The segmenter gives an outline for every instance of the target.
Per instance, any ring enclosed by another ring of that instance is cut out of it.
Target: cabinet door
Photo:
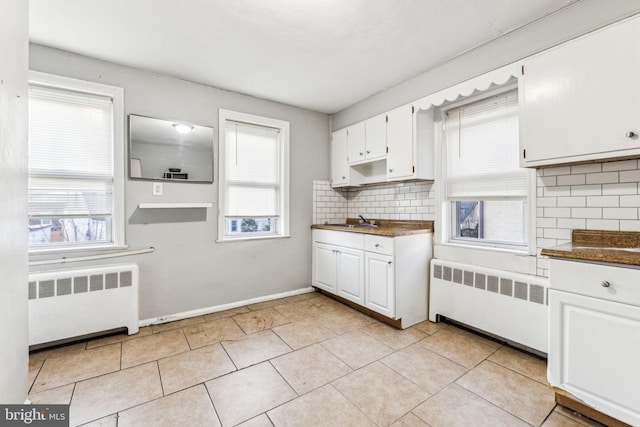
[[[332,133],[331,148],[331,178],[332,186],[336,187],[339,186],[348,185],[348,174],[347,151],[347,133],[345,129],[343,129]]]
[[[388,113],[387,134],[387,144],[388,148],[387,161],[387,180],[405,179],[412,177],[415,171],[413,153],[413,106],[405,106]]]
[[[640,425],[640,398],[637,391],[637,385],[640,374],[638,363],[640,359],[640,307],[614,302],[607,301],[552,289],[549,293],[550,315],[550,341],[548,365],[548,374],[550,384],[564,389],[598,410],[631,425]]]
[[[385,255],[375,254],[367,252],[365,255],[365,267],[366,297],[365,306],[372,310],[391,318],[395,318],[395,287],[393,257]]]
[[[365,139],[366,135],[364,122],[360,122],[347,128],[348,152],[348,162],[351,164],[361,162],[366,160],[366,154]]]
[[[347,248],[337,247],[337,294],[344,298],[362,305],[364,304],[364,252]]]
[[[367,160],[374,160],[386,157],[387,143],[386,115],[384,114],[372,118],[365,121],[366,152],[365,152]]]
[[[612,158],[633,154],[630,150],[638,150],[640,146],[639,136],[627,137],[628,132],[640,133],[640,47],[640,19],[633,19],[612,26],[572,41],[534,57],[524,62],[524,74],[520,80],[520,107],[521,157],[523,166],[531,166],[562,163],[566,162]]]
[[[337,273],[337,253],[335,248],[336,247],[320,243],[314,243],[313,250],[313,285],[335,294],[336,293]]]

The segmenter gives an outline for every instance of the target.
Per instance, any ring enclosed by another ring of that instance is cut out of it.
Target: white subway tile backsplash
[[[572,208],[571,218],[602,218],[602,208]]]
[[[625,183],[609,184],[602,184],[602,195],[615,195],[634,194],[638,194],[638,186],[637,182],[623,182]]]
[[[559,239],[570,240],[571,238],[571,230],[569,229],[555,228],[545,228],[544,231],[543,236],[544,238]]]
[[[540,228],[553,228],[557,226],[557,221],[559,221],[555,218],[544,218],[538,217],[536,220],[536,226]]]
[[[543,169],[539,169],[539,173],[540,173],[545,176],[562,175],[567,175],[571,173],[571,171],[570,166],[565,166],[561,167],[552,167]]]
[[[626,220],[621,220],[620,223],[620,230],[629,231],[640,231],[640,221]]]
[[[621,195],[620,198],[620,207],[640,207],[640,195]]]
[[[586,182],[586,175],[584,174],[577,174],[575,175],[566,175],[558,176],[557,179],[557,185],[584,185]]]
[[[571,187],[569,186],[557,186],[553,187],[544,187],[544,196],[547,197],[570,196],[571,194]]]
[[[638,219],[638,208],[603,208],[603,219],[617,219],[634,220]]]
[[[587,198],[587,207],[615,207],[619,206],[619,196],[591,196]]]
[[[602,172],[610,171],[633,170],[638,168],[638,161],[634,159],[632,160],[617,161],[602,163]]]
[[[569,173],[573,174],[588,173],[590,174],[593,173],[597,173],[602,171],[602,164],[600,163],[588,163],[590,164],[576,165],[570,167],[571,172]]]
[[[571,196],[585,196],[602,195],[602,185],[579,185],[577,186],[571,186]]]
[[[615,183],[619,183],[619,172],[604,172],[602,173],[592,173],[586,175],[586,184],[596,184]]]
[[[622,182],[640,182],[640,169],[635,169],[637,170],[621,171],[619,173],[619,181]]]
[[[557,198],[555,197],[538,197],[537,200],[537,207],[557,207]]]
[[[569,229],[573,230],[574,229],[584,229],[586,226],[586,219],[582,218],[557,218],[557,228]]]
[[[582,196],[578,196],[576,197],[557,197],[557,207],[586,207],[586,197]]]
[[[587,229],[591,229],[608,230],[619,231],[620,221],[611,219],[587,219]]]
[[[555,176],[538,176],[537,178],[537,182],[538,186],[551,187],[553,187],[557,185],[557,177]]]
[[[571,208],[567,208],[565,207],[563,208],[544,208],[544,216],[547,217],[554,217],[561,218],[563,217],[567,218],[571,217]]]

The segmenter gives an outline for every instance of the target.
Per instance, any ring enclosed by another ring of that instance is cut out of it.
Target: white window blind
[[[30,90],[29,121],[29,178],[28,201],[30,218],[90,217],[94,216],[111,217],[113,212],[114,166],[113,103],[110,97],[45,87],[32,86]]]
[[[225,151],[224,182],[226,187],[225,196],[225,215],[237,217],[271,217],[280,215],[280,180],[281,176],[279,130],[277,129],[235,122],[227,121],[225,125]]]
[[[462,106],[446,112],[445,127],[447,158],[447,197],[452,200],[468,200],[516,198],[526,198],[528,189],[527,170],[519,167],[518,120],[518,108],[517,89],[502,94]]]

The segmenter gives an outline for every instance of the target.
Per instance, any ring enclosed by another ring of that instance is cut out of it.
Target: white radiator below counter
[[[138,301],[138,266],[134,263],[129,264],[110,265],[88,268],[38,272],[29,274],[29,346],[57,341],[124,327],[128,328],[128,334],[137,333],[139,328]]]
[[[429,309],[429,319],[436,322],[437,314],[503,339],[514,344],[526,347],[546,354],[548,350],[548,278],[527,275],[437,259],[432,259],[431,266]]]

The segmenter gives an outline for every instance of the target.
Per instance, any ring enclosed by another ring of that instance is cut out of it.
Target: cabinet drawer
[[[550,287],[554,289],[632,305],[640,306],[640,269],[613,266],[582,262],[550,259]]]
[[[389,237],[385,237],[370,235],[365,235],[364,243],[365,251],[378,253],[388,255],[393,255],[393,238]]]
[[[335,231],[331,230],[314,229],[313,232],[313,240],[317,242],[347,247],[362,250],[364,247],[364,235],[359,233]]]

